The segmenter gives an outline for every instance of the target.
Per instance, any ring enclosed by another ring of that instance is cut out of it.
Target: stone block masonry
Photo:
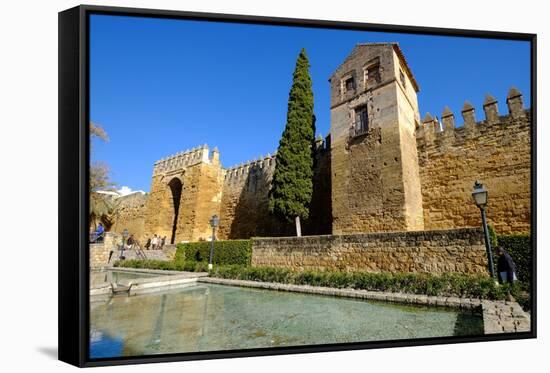
[[[199,147],[179,153],[157,162],[154,167],[150,194],[146,204],[143,240],[156,234],[161,237],[166,237],[166,243],[172,244],[183,241],[191,241],[208,240],[212,236],[209,221],[212,215],[220,213],[223,174],[219,159],[219,151],[215,148],[210,152],[206,144]]]
[[[220,214],[221,221],[218,233],[218,239],[232,239],[247,238],[255,236],[283,236],[295,234],[294,224],[282,221],[270,214],[268,207],[271,182],[275,168],[276,160],[276,155],[268,155],[257,160],[245,163],[225,170],[221,201]],[[303,234],[327,234],[331,232],[331,211],[330,206],[331,200],[330,177],[330,152],[322,138],[317,138],[314,155],[315,159],[313,181],[314,187],[310,209],[310,217],[303,222]]]
[[[111,228],[111,231],[120,234],[126,229],[133,234],[137,238],[141,238],[144,233],[145,218],[144,220],[146,201],[147,203],[147,194],[143,194],[139,192],[120,197],[116,201],[116,210],[114,214],[114,223]]]
[[[248,162],[225,170],[220,211],[220,225],[218,233],[218,239],[227,239],[248,238],[252,236],[292,235],[289,227],[271,215],[268,210],[268,196],[275,167],[275,156],[269,155],[258,160]]]
[[[495,98],[487,95],[483,107],[484,120],[476,121],[475,108],[467,102],[462,110],[464,126],[456,126],[455,117],[448,107],[443,110],[440,121],[428,114],[420,121],[417,94],[419,87],[398,43],[370,43],[357,45],[330,78],[331,112],[330,134],[325,139],[316,139],[312,198],[309,218],[301,222],[304,235],[334,234],[339,235],[385,232],[481,227],[480,215],[471,198],[474,181],[480,180],[489,191],[488,219],[499,234],[530,232],[531,208],[531,112],[524,108],[522,94],[515,88],[510,89],[506,101],[508,113],[500,116]],[[114,215],[113,230],[120,233],[126,228],[143,242],[154,234],[167,237],[166,243],[211,240],[209,220],[214,213],[220,217],[217,239],[246,239],[252,237],[290,236],[296,233],[293,223],[281,221],[269,213],[268,206],[272,175],[276,164],[276,155],[269,156],[228,168],[222,167],[219,151],[204,145],[160,160],[154,164],[150,193],[145,196],[122,199]]]
[[[331,86],[331,135],[332,233],[339,234],[401,230],[423,230],[422,201],[415,135],[415,127],[419,120],[417,97],[418,87],[398,45],[394,43],[371,43],[357,45],[352,52],[329,79]]]
[[[121,239],[119,235],[113,233],[107,232],[105,235],[104,241],[102,243],[92,244],[89,245],[89,252],[90,268],[99,268],[106,267],[109,263],[108,264],[109,256],[111,250],[116,250],[116,246],[120,243]]]
[[[452,227],[481,226],[480,210],[472,203],[471,194],[474,182],[479,179],[489,191],[488,219],[499,234],[520,233],[530,232],[531,206],[531,146],[530,142],[531,126],[530,110],[524,110],[521,95],[517,90],[511,89],[508,95],[509,114],[504,116],[499,116],[496,101],[489,94],[484,102],[485,120],[476,123],[473,106],[466,102],[462,111],[464,126],[455,128],[454,114],[446,109],[442,116],[443,128],[428,114],[417,131],[417,142],[422,190],[425,229],[442,229]]]
[[[359,234],[271,238],[253,238],[252,265],[289,268],[295,270],[322,270],[345,271],[424,273],[440,274],[450,272],[470,274],[488,275],[487,262],[482,230],[474,227],[450,230],[419,231]]]

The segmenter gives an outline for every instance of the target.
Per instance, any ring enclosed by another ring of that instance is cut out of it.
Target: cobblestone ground
[[[482,301],[482,308],[484,323],[485,334],[524,332],[529,332],[531,327],[530,315],[522,309],[520,305],[516,302],[502,301]]]

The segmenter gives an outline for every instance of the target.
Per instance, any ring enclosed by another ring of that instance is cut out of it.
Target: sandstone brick
[[[453,230],[423,232],[424,239],[419,246],[417,238],[418,232],[402,232],[325,236],[294,237],[284,238],[257,238],[253,240],[252,265],[282,267],[298,270],[336,270],[378,272],[382,271],[403,272],[419,272],[442,273],[449,272],[450,267],[462,273],[487,275],[485,246],[479,240],[477,245],[471,245],[463,240],[464,236],[483,235],[480,229],[466,228]],[[465,245],[461,250],[447,250],[448,246],[457,247],[457,245]],[[468,264],[460,267],[451,267],[457,261]],[[394,246],[395,242],[404,243],[404,246]],[[422,255],[422,260],[418,261],[418,255]]]

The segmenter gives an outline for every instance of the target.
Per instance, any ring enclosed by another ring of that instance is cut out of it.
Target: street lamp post
[[[212,228],[212,234],[211,245],[209,261],[208,267],[210,271],[211,270],[213,266],[212,262],[213,258],[214,247],[215,235],[215,230],[216,228],[219,224],[219,219],[217,215],[213,215],[210,221],[210,224]]]
[[[487,191],[479,181],[474,182],[474,191],[472,192],[472,196],[476,205],[480,209],[485,239],[486,253],[487,251],[489,270],[492,278],[495,279],[494,267],[493,262],[493,257],[489,234],[487,223],[486,214],[485,210],[487,205],[488,195]]]

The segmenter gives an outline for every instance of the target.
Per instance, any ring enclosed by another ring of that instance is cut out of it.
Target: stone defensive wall
[[[269,192],[276,162],[276,155],[268,155],[264,157],[225,169],[220,210],[220,225],[218,235],[220,239],[248,238],[254,236],[280,236],[291,235],[295,233],[294,223],[283,222],[269,213]],[[304,234],[326,234],[331,232],[331,212],[330,165],[330,152],[322,138],[318,138],[316,144],[313,182],[314,188],[310,210],[310,218],[302,223]]]
[[[530,201],[531,157],[531,122],[530,111],[523,108],[522,94],[516,89],[512,88],[507,97],[508,115],[500,115],[495,98],[487,94],[483,107],[485,119],[477,122],[474,107],[467,101],[462,110],[463,126],[457,128],[454,114],[446,107],[443,113],[440,122],[427,113],[416,133],[422,190],[423,209],[425,229],[442,229],[454,227],[480,226],[481,220],[479,211],[470,198],[475,180],[480,180],[489,191],[489,204],[487,210],[487,217],[498,233],[510,233],[529,232],[531,213]]]
[[[276,155],[269,155],[226,169],[224,173],[224,177],[220,210],[220,225],[218,235],[220,239],[226,239],[248,237],[255,235],[267,236],[268,235],[290,233],[285,231],[287,227],[268,213],[268,195],[275,166]]]
[[[184,167],[189,167],[205,161],[207,164],[210,160],[208,147],[205,143],[204,145],[183,151],[177,153],[161,159],[154,163],[153,176],[178,170]]]
[[[219,161],[219,151],[215,147],[211,152],[206,144],[199,147],[172,155],[155,163],[152,179],[150,193],[146,205],[144,237],[152,237],[154,233],[161,237],[166,237],[167,243],[176,243],[182,241],[194,241],[207,240],[212,236],[209,221],[212,215],[219,214],[219,207],[221,199],[221,185],[223,176]]]
[[[147,203],[147,194],[135,192],[124,196],[118,197],[116,200],[116,207],[113,226],[111,227],[111,231],[120,234],[125,229],[134,234],[135,238],[140,238],[143,236],[145,219],[144,220],[146,201]]]
[[[101,268],[108,266],[109,256],[110,253],[116,246],[120,241],[120,236],[110,232],[106,232],[103,242],[95,244],[89,244],[89,250],[90,268],[96,269]]]
[[[252,265],[257,266],[283,267],[298,270],[326,270],[345,271],[425,273],[443,273],[452,272],[470,274],[488,275],[486,264],[487,262],[482,230],[477,228],[464,228],[460,229],[359,234],[269,238],[253,238]]]
[[[398,155],[393,152],[402,145],[392,143],[395,133],[389,130],[385,138],[380,128],[375,127],[366,134],[351,138],[346,146],[333,144],[333,134],[316,140],[312,199],[309,219],[302,220],[303,235],[340,234],[444,229],[481,226],[480,215],[471,198],[474,181],[480,180],[489,191],[488,220],[500,234],[529,232],[531,213],[530,199],[531,159],[531,113],[523,107],[522,93],[512,88],[507,97],[508,114],[500,116],[497,101],[488,94],[483,105],[484,119],[477,121],[474,107],[466,101],[462,111],[463,125],[457,127],[454,114],[446,107],[439,120],[428,113],[417,127],[411,122],[411,137]],[[222,168],[217,147],[211,151],[204,145],[160,160],[154,164],[150,194],[120,197],[112,230],[119,233],[125,228],[142,241],[154,234],[167,237],[167,243],[207,240],[211,238],[210,217],[215,214],[221,217],[217,239],[236,239],[262,236],[290,236],[295,234],[294,223],[281,221],[268,212],[269,193],[277,156],[270,155],[229,168]],[[404,160],[415,160],[413,168]]]

